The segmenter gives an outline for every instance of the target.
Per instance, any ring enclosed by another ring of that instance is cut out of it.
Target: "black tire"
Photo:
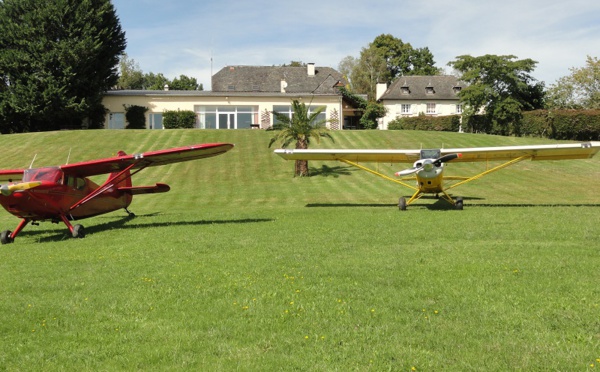
[[[85,230],[83,226],[79,224],[77,224],[73,226],[73,230],[72,234],[73,238],[84,238],[85,236]]]
[[[404,197],[400,197],[398,205],[399,209],[399,210],[404,211],[407,209],[406,199]]]
[[[455,205],[455,209],[458,210],[463,210],[463,199],[461,198],[456,198]]]
[[[15,240],[10,237],[11,233],[11,231],[7,230],[0,232],[0,243],[3,244],[8,244],[13,242]]]

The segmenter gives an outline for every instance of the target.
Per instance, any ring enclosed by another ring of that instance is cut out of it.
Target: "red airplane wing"
[[[149,166],[156,166],[210,157],[222,154],[233,148],[234,144],[222,143],[208,143],[181,147],[135,154],[118,156],[114,157],[59,166],[66,174],[81,177],[85,177],[116,172],[120,171],[128,167],[133,165],[132,170]]]
[[[16,182],[21,181],[23,176],[24,171],[23,169],[20,169],[16,170],[0,170],[0,184],[3,184],[11,182]]]

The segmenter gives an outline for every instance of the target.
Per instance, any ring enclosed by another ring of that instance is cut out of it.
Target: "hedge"
[[[166,129],[190,129],[195,127],[196,120],[196,116],[195,112],[190,110],[186,110],[182,111],[178,110],[179,111],[165,111],[163,114],[163,127]]]
[[[510,125],[507,131],[497,128],[488,121],[484,116],[478,115],[471,117],[463,122],[463,130],[466,132],[496,134],[502,134],[508,131],[508,135],[522,137],[539,137],[560,140],[587,141],[596,141],[600,140],[600,110],[536,110],[524,112],[520,121]],[[414,128],[398,128],[401,129],[416,129]]]
[[[416,117],[399,117],[389,122],[388,127],[389,130],[414,130],[437,131],[451,131],[455,132],[459,130],[460,124],[460,115],[442,116],[432,116],[420,115]]]

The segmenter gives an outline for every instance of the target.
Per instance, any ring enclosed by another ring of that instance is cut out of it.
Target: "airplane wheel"
[[[457,198],[455,204],[455,209],[458,210],[463,210],[463,199],[461,198]]]
[[[72,234],[73,238],[84,238],[85,236],[85,231],[83,226],[79,224],[73,226],[73,230]]]
[[[0,232],[0,243],[3,244],[8,244],[13,242],[14,240],[10,237],[11,231],[7,230]]]
[[[405,211],[407,207],[406,203],[406,199],[404,197],[400,197],[399,201],[398,206],[400,210]]]

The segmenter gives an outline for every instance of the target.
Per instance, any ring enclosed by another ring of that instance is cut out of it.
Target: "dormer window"
[[[228,91],[235,91],[235,85],[228,85]]]
[[[453,89],[454,93],[457,94],[461,92],[462,88],[461,86],[454,86]]]
[[[426,88],[426,94],[434,94],[435,92],[433,86],[429,85]]]
[[[401,89],[401,93],[404,94],[408,95],[410,92],[409,87],[407,86],[402,86]]]

